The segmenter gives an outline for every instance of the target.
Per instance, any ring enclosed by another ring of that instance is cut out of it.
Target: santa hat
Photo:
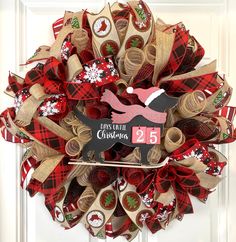
[[[139,100],[143,102],[147,107],[152,101],[166,91],[157,87],[151,87],[147,89],[137,88],[135,89],[131,87],[129,87],[126,89],[127,93],[134,94],[136,94],[138,96]]]

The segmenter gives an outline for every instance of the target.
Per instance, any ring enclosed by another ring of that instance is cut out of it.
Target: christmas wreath
[[[131,1],[126,4],[115,3],[107,6],[98,14],[91,13],[86,10],[78,12],[67,12],[52,25],[55,40],[52,46],[40,46],[26,64],[37,63],[23,78],[13,73],[9,73],[8,84],[5,93],[14,98],[14,105],[1,113],[0,127],[3,138],[7,141],[22,144],[25,150],[21,165],[21,184],[32,196],[41,192],[45,197],[45,204],[53,219],[67,229],[71,228],[81,221],[92,235],[100,238],[124,236],[129,240],[133,239],[145,224],[152,233],[164,228],[174,219],[182,219],[185,214],[193,213],[190,195],[204,202],[220,181],[221,173],[228,160],[220,152],[215,149],[214,144],[232,143],[236,137],[232,123],[235,113],[235,107],[227,106],[233,90],[224,78],[217,74],[215,61],[205,66],[196,67],[204,55],[204,49],[181,22],[170,26],[159,19],[155,22],[150,10],[144,1]]]

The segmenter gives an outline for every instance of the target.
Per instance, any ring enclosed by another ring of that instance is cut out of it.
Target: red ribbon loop
[[[46,93],[51,94],[55,94],[64,93],[64,89],[63,84],[66,80],[64,67],[62,63],[58,61],[55,57],[52,57],[48,58],[44,66],[44,72],[45,76],[44,81],[44,88]]]
[[[168,164],[157,172],[154,183],[157,191],[161,193],[167,192],[171,185],[174,190],[176,197],[179,214],[193,213],[192,205],[188,193],[200,199],[206,199],[210,191],[200,186],[200,182],[194,171],[186,167],[176,165]]]
[[[133,185],[137,186],[140,182],[144,180],[145,173],[142,169],[134,168],[123,168],[122,171],[123,175],[127,182],[131,184],[132,185]]]

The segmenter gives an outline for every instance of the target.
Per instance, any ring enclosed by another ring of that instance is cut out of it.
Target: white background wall
[[[102,0],[63,0],[0,0],[0,111],[4,110],[8,106],[12,105],[12,100],[4,95],[3,91],[7,84],[8,70],[18,73],[24,71],[24,67],[19,67],[19,63],[24,63],[27,57],[31,56],[38,46],[43,44],[50,45],[53,40],[51,25],[53,21],[62,16],[65,10],[77,11],[81,9],[99,10],[108,1]],[[7,143],[0,137],[0,242],[62,242],[66,241],[75,242],[99,241],[89,236],[86,230],[81,226],[77,226],[71,230],[65,231],[52,221],[49,214],[43,204],[42,197],[29,198],[25,192],[19,188],[19,168],[22,151],[13,144]],[[182,20],[186,26],[205,48],[206,52],[203,64],[217,58],[218,60],[218,70],[227,76],[231,86],[236,87],[236,70],[235,66],[236,48],[236,0],[146,0],[155,15],[170,23],[175,23]],[[186,216],[182,222],[175,221],[166,230],[153,235],[146,231],[139,235],[135,241],[150,242],[158,241],[163,242],[236,242],[235,222],[236,210],[236,163],[234,159],[236,155],[236,144],[221,147],[221,151],[229,157],[229,164],[225,170],[223,180],[213,195],[211,195],[206,205],[193,200],[195,214]],[[230,105],[236,105],[234,94]],[[116,239],[117,242],[125,240]]]

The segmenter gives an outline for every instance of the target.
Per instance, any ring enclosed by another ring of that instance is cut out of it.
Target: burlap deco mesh
[[[132,76],[131,75],[126,73],[124,61],[124,56],[120,58],[119,57],[118,64],[119,72],[122,79],[123,79],[129,83],[129,80],[130,82]]]
[[[166,150],[170,153],[177,149],[182,145],[183,145],[185,141],[185,137],[180,129],[176,128],[177,127],[172,127],[167,130],[164,140],[164,145]]]
[[[128,26],[128,20],[124,19],[118,19],[115,24],[116,28],[118,32],[121,43],[122,43],[125,37]]]
[[[154,145],[150,150],[148,153],[148,161],[152,164],[154,164],[158,163],[161,157],[161,152],[160,145]],[[140,149],[136,147],[133,151],[133,152],[128,155],[120,160],[130,162],[137,162],[139,161],[141,157],[140,153]]]
[[[83,50],[85,50],[88,45],[89,41],[90,41],[89,39],[88,32],[84,29],[79,28],[81,29],[76,29],[73,33],[71,39],[72,44],[77,48],[77,53],[79,53]]]
[[[88,178],[90,174],[93,169],[93,167],[86,166],[82,166],[83,168],[81,172],[80,173],[79,175],[78,173],[76,180],[77,178],[77,182],[82,186],[89,186],[90,184],[90,183]]]
[[[117,85],[118,89],[118,94],[120,94],[125,91],[128,86],[128,85],[127,81],[123,80],[124,79],[119,79],[115,84]]]
[[[80,196],[77,202],[77,204],[79,208],[82,212],[86,212],[92,204],[96,198],[96,194],[91,186],[87,186],[84,191]]]
[[[138,72],[142,66],[145,60],[145,56],[142,50],[134,47],[127,49],[126,51],[124,59],[124,67],[127,74],[128,75],[135,76]]]
[[[182,118],[189,118],[195,116],[203,111],[206,105],[207,101],[205,94],[201,91],[197,90],[191,93],[187,93],[180,97],[177,109]]]
[[[152,65],[155,65],[156,53],[156,48],[157,48],[155,44],[147,44],[144,48],[145,62],[146,62]]]

